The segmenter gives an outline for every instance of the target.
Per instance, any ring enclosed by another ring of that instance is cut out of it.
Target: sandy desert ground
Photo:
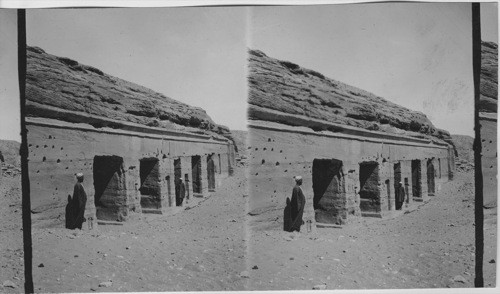
[[[440,192],[429,201],[394,215],[388,219],[364,218],[342,228],[318,228],[316,233],[291,233],[282,231],[282,219],[270,220],[270,215],[260,215],[251,217],[250,222],[252,230],[249,246],[249,288],[260,290],[295,289],[299,290],[322,289],[343,289],[418,288],[473,287],[474,279],[474,228],[473,171],[456,173],[454,181],[443,184]],[[495,285],[496,253],[496,213],[489,213],[485,222],[485,243],[484,266],[485,286],[491,287]]]
[[[195,208],[169,215],[145,215],[122,226],[101,226],[91,231],[73,231],[62,228],[50,229],[33,229],[33,275],[36,292],[91,292],[211,290],[309,290],[314,287],[330,289],[467,287],[473,287],[474,271],[474,243],[473,176],[472,171],[457,172],[454,181],[443,184],[440,192],[428,202],[387,219],[364,218],[343,228],[318,228],[316,234],[283,232],[281,219],[263,222],[266,216],[245,216],[247,196],[244,169],[240,167],[236,171],[235,176],[224,180],[220,189]],[[2,235],[1,275],[3,286],[0,292],[23,292],[23,261],[19,175],[2,178],[2,201],[9,205],[1,205],[3,220],[0,227]],[[485,216],[485,245],[484,266],[485,286],[495,286],[496,264],[496,210],[487,210]],[[247,221],[251,230],[244,228]]]
[[[0,292],[5,293],[15,293],[24,292],[24,273],[22,215],[21,186],[21,178],[17,169],[10,165],[5,165],[10,167],[3,170],[3,175],[0,179],[0,233],[1,237],[0,250],[0,287]]]

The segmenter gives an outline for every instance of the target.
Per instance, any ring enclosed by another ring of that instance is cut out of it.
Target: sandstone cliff
[[[481,55],[481,67],[480,90],[480,100],[479,111],[484,112],[497,113],[498,91],[498,87],[497,83],[498,77],[498,45],[492,42],[482,42]]]
[[[96,68],[81,64],[74,60],[49,54],[37,47],[27,47],[27,76],[26,80],[27,112],[28,116],[48,117],[69,121],[74,118],[63,111],[70,111],[98,116],[120,121],[125,121],[153,127],[165,128],[198,133],[219,134],[231,139],[229,128],[215,124],[202,108],[187,105],[144,87],[109,75]]]
[[[408,135],[416,137],[438,138],[452,144],[450,134],[446,131],[437,129],[423,113],[409,110],[366,91],[348,85],[329,78],[320,73],[300,66],[288,61],[283,61],[269,57],[261,51],[249,49],[249,119],[273,121],[296,126],[299,120],[276,115],[276,111],[282,113],[314,119],[376,131]],[[270,115],[266,112],[274,113],[275,115]]]

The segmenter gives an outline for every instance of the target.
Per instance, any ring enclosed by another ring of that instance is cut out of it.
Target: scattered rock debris
[[[313,288],[311,289],[316,290],[325,290],[327,289],[327,285],[325,284],[322,284],[318,285],[313,286]]]
[[[112,281],[107,281],[99,283],[98,287],[103,287],[107,288],[112,286],[113,285]]]
[[[17,288],[17,285],[13,282],[9,280],[7,280],[3,282],[3,287],[8,288]]]

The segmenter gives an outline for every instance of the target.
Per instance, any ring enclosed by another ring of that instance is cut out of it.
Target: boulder
[[[7,281],[4,281],[2,285],[4,286],[2,287],[9,288],[15,288],[13,289],[17,288],[17,285],[13,282],[9,280],[5,280]]]

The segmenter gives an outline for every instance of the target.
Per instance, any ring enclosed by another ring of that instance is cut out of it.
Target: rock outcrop
[[[109,75],[94,67],[81,64],[74,60],[49,54],[39,47],[27,47],[26,103],[28,116],[48,117],[68,121],[72,119],[63,113],[67,111],[88,114],[120,121],[130,122],[148,126],[186,131],[196,133],[219,134],[232,140],[229,129],[213,122],[203,109],[187,105],[144,87]]]
[[[248,133],[247,131],[239,130],[231,130],[232,137],[234,138],[235,146],[236,149],[239,154],[243,154],[246,152],[247,148],[247,139]]]
[[[14,177],[21,173],[20,166],[20,157],[19,153],[20,147],[20,143],[15,141],[9,140],[0,140],[0,184],[1,184],[3,176],[7,176]]]
[[[474,138],[470,136],[466,135],[452,135],[452,136],[457,153],[456,155],[460,160],[464,160],[471,163],[474,163],[474,157],[473,144]]]
[[[473,172],[474,168],[474,157],[473,144],[474,138],[466,135],[452,135],[456,153],[455,156],[456,156],[455,163],[457,171]]]
[[[20,165],[20,154],[19,156],[20,148],[20,143],[16,141],[8,140],[0,140],[0,161],[5,163],[6,164],[17,166],[19,167]]]
[[[482,42],[481,55],[481,66],[480,89],[480,100],[479,111],[482,112],[497,113],[498,91],[498,87],[497,83],[498,79],[498,45],[492,42]]]
[[[290,125],[299,125],[297,116],[301,116],[300,125],[312,127],[322,131],[322,127],[304,123],[304,119],[318,120],[365,129],[418,137],[433,138],[444,140],[452,144],[450,134],[446,131],[436,128],[423,113],[407,109],[368,92],[326,77],[322,74],[313,70],[307,69],[288,61],[284,61],[269,57],[261,51],[249,49],[249,119],[272,121]],[[282,113],[288,115],[277,115],[276,111]]]

